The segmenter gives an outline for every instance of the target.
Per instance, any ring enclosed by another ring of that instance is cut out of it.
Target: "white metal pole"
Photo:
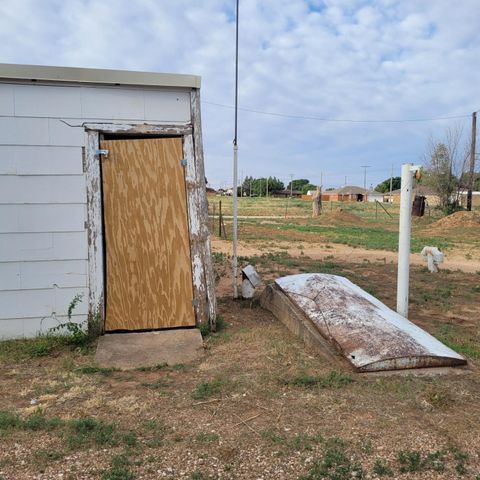
[[[239,28],[239,0],[236,0],[236,32],[235,55],[235,113],[234,122],[233,161],[233,213],[232,240],[232,272],[233,294],[234,299],[238,299],[237,276],[237,235],[238,213],[237,205],[238,187],[238,139],[237,135],[238,117],[238,50]]]
[[[237,231],[238,213],[237,194],[238,190],[237,185],[237,174],[238,152],[238,145],[235,143],[233,148],[234,152],[234,161],[233,184],[233,218],[232,241],[232,266],[233,298],[238,298],[237,279]]]
[[[411,164],[403,164],[401,172],[401,186],[400,209],[399,232],[398,259],[397,286],[397,312],[408,319],[409,285],[409,267],[411,232],[411,219],[412,197],[413,175],[420,168]]]

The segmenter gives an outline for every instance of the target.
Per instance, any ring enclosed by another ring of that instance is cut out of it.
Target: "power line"
[[[311,120],[340,123],[400,123],[423,122],[457,119],[470,117],[470,114],[462,115],[449,115],[437,117],[405,119],[370,119],[366,120],[352,119],[338,119],[304,115],[290,114],[278,112],[272,112],[255,109],[246,108],[242,107],[238,107],[238,110],[264,115],[288,118]],[[236,106],[207,101],[202,101],[203,103],[224,108],[234,109]]]

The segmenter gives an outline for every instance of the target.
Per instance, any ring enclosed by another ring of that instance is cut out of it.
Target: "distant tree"
[[[387,178],[382,182],[378,184],[375,188],[375,190],[379,192],[386,193],[390,191],[390,178]],[[392,180],[392,190],[396,190],[401,188],[401,177],[393,177]]]
[[[267,177],[257,178],[250,177],[246,176],[242,185],[243,191],[244,196],[250,196],[250,194],[253,196],[266,196],[267,190]],[[268,177],[268,191],[269,193],[273,191],[280,190],[284,190],[284,184],[280,180],[275,177]]]
[[[307,194],[308,191],[312,191],[315,192],[317,188],[317,186],[310,183],[308,183],[304,185],[300,190],[304,195]]]
[[[288,190],[293,189],[291,190],[296,190],[301,191],[305,185],[310,184],[310,181],[307,179],[296,179],[290,182],[289,182],[286,188]]]
[[[425,154],[425,163],[424,178],[422,183],[431,187],[439,197],[441,206],[450,211],[458,205],[460,191],[468,186],[464,182],[467,178],[464,174],[468,163],[469,155],[468,142],[464,140],[461,127],[446,128],[442,141],[438,141],[432,138],[429,140]]]

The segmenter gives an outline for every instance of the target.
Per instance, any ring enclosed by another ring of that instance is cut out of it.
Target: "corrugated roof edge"
[[[68,67],[12,64],[0,64],[0,79],[21,80],[28,80],[83,83],[118,85],[128,85],[187,88],[200,88],[201,82],[201,77],[194,75],[117,70]]]

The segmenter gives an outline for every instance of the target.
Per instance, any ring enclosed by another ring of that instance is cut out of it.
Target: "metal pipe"
[[[411,232],[411,218],[412,198],[413,176],[421,167],[410,164],[403,164],[401,171],[401,185],[400,208],[399,233],[398,256],[397,287],[397,312],[408,319],[409,285],[409,267]]]
[[[237,274],[237,232],[238,216],[237,201],[238,191],[237,187],[238,181],[238,138],[237,134],[238,126],[238,67],[239,23],[239,0],[236,0],[236,29],[235,52],[235,97],[234,132],[233,151],[234,155],[233,164],[233,218],[232,245],[232,266],[233,298],[238,299]]]

